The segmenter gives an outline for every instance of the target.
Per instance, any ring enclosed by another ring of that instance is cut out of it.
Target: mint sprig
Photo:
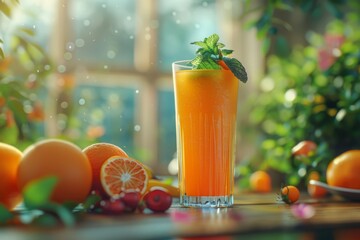
[[[219,41],[219,36],[216,34],[212,34],[212,35],[204,39],[204,41],[198,41],[190,43],[200,47],[196,52],[196,57],[190,62],[194,69],[221,69],[221,66],[219,65],[219,61],[224,61],[226,65],[232,72],[236,78],[245,83],[246,83],[248,79],[246,71],[243,65],[237,59],[233,58],[225,57],[233,53],[234,50],[224,49],[225,45]]]

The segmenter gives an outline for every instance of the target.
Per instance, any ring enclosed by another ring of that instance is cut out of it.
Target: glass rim
[[[190,65],[191,60],[178,60],[180,61],[176,61],[172,63],[173,66],[177,65],[178,66],[182,66],[180,67],[191,69],[193,68],[191,64]]]

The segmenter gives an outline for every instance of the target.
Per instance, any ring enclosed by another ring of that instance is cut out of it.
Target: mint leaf
[[[207,58],[209,59],[203,59],[205,60],[201,61],[197,68],[198,69],[221,69],[221,68],[216,61],[215,61],[211,58]]]
[[[215,50],[217,48],[217,44],[219,40],[219,36],[217,34],[213,34],[207,38],[205,38],[204,42],[210,47],[208,48]]]
[[[52,177],[48,177],[37,180],[34,181],[29,183],[25,188],[23,192],[24,204],[26,208],[31,209],[35,209],[50,202],[50,198],[53,191],[55,187],[57,182],[57,178],[53,176]]]
[[[14,217],[12,213],[4,206],[1,203],[0,206],[0,224],[4,224],[8,222],[8,221]]]
[[[223,56],[225,56],[229,55],[233,53],[233,50],[226,49],[222,49],[224,50],[221,50]]]
[[[206,55],[207,54],[203,55],[197,55],[191,62],[191,63],[195,69],[221,69],[217,62],[212,59],[210,55]]]
[[[245,83],[248,81],[246,80],[248,80],[246,71],[244,67],[237,59],[233,58],[229,58],[225,57],[227,58],[223,58],[224,61],[229,68],[235,76],[237,78],[241,81]]]
[[[219,63],[219,61],[223,60],[227,66],[234,75],[238,79],[243,82],[246,83],[248,79],[246,71],[243,65],[237,59],[225,57],[233,53],[233,50],[227,49],[223,49],[226,45],[220,42],[219,41],[219,36],[216,34],[212,34],[212,35],[204,39],[204,41],[198,41],[190,43],[201,47],[197,49],[195,58],[190,62],[194,69],[222,69]]]
[[[195,42],[190,43],[198,46],[199,46],[204,49],[207,50],[209,50],[209,48],[207,44],[203,42],[199,41]]]

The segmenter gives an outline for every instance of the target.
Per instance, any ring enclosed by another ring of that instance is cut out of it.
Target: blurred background
[[[242,62],[248,71],[249,82],[240,86],[236,168],[236,173],[240,186],[248,186],[248,176],[257,169],[267,170],[280,181],[285,178],[291,184],[300,184],[311,169],[317,169],[323,176],[325,167],[334,156],[348,149],[359,148],[360,130],[360,59],[359,2],[354,0],[297,1],[202,0],[1,0],[0,8],[0,141],[12,144],[21,149],[40,139],[54,137],[70,140],[82,148],[94,142],[110,142],[121,147],[131,156],[148,164],[159,174],[169,175],[169,165],[176,151],[174,104],[172,85],[171,64],[174,60],[193,59],[196,49],[190,42],[201,40],[213,33],[218,33],[226,47],[235,51],[234,56]],[[316,154],[300,161],[293,160],[291,150],[301,140],[312,140],[319,146]]]

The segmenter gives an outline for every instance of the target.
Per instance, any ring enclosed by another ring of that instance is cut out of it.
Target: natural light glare
[[[297,94],[295,89],[290,89],[285,92],[285,96],[284,96],[286,101],[291,102],[293,102],[296,98],[296,96]]]

